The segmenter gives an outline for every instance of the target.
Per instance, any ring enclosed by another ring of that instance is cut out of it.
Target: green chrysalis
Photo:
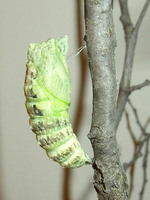
[[[70,99],[71,87],[70,76],[68,68],[66,61],[66,57],[68,50],[68,40],[67,36],[61,38],[55,39],[49,39],[47,42],[30,44],[28,52],[28,58],[26,76],[24,89],[26,98],[26,108],[28,113],[30,117],[30,126],[32,130],[36,135],[37,140],[39,145],[46,150],[47,155],[52,159],[57,162],[63,167],[72,168],[76,168],[81,166],[85,164],[92,163],[90,159],[83,151],[78,140],[73,132],[69,117],[68,111],[70,104]]]

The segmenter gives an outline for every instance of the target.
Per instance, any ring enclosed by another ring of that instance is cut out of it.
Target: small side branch
[[[138,158],[142,156],[142,155],[141,151],[145,143],[149,140],[150,140],[150,134],[148,134],[139,144],[138,150],[137,151],[135,155],[131,161],[127,163],[124,163],[124,168],[126,172],[134,163],[135,163]]]
[[[136,108],[135,108],[130,100],[128,100],[128,102],[132,110],[134,115],[135,115],[135,117],[137,124],[139,127],[142,133],[145,134],[145,129],[142,125],[140,121],[139,116],[138,116]]]
[[[129,115],[127,111],[125,111],[125,114],[127,123],[127,127],[129,131],[131,137],[134,144],[134,146],[136,146],[138,142],[131,127],[130,120],[129,119]]]
[[[145,188],[147,181],[147,162],[148,158],[150,137],[150,133],[147,132],[147,129],[150,124],[150,120],[149,118],[147,119],[145,124],[143,126],[138,115],[137,109],[134,107],[130,100],[128,100],[128,102],[133,113],[138,126],[141,131],[141,133],[139,137],[137,138],[135,133],[134,133],[132,129],[130,120],[129,115],[127,111],[125,112],[126,116],[127,126],[134,145],[134,149],[133,156],[130,162],[124,164],[124,168],[125,170],[130,169],[130,182],[129,193],[129,197],[131,197],[132,192],[134,188],[134,184],[133,179],[134,181],[135,168],[137,159],[141,157],[143,148],[145,147],[145,150],[143,160],[143,181],[142,188],[140,194],[140,200],[143,200],[144,192],[145,192]]]
[[[139,29],[143,20],[145,15],[150,3],[150,0],[146,0],[146,1],[142,10],[139,17],[135,26],[135,30],[138,32]]]
[[[148,183],[147,178],[147,167],[148,161],[149,147],[149,140],[147,140],[145,150],[143,161],[143,181],[142,188],[140,194],[140,196],[139,200],[143,200],[144,192],[146,187],[147,181]]]
[[[146,80],[142,83],[138,84],[134,86],[131,86],[130,88],[130,92],[132,92],[136,90],[142,89],[142,88],[150,85],[150,80]]]
[[[130,173],[129,171],[130,175],[130,179],[129,190],[129,199],[131,196],[132,192],[134,188],[134,182],[135,166],[136,162],[135,161],[142,155],[138,155],[135,157],[139,143],[136,137],[135,138],[135,134],[132,129],[130,121],[129,114],[126,110],[125,113],[127,123],[127,127],[129,131],[133,144],[134,149],[133,152],[133,158],[135,158],[131,164],[130,169]]]

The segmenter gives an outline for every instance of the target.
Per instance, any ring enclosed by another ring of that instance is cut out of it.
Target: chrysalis
[[[72,168],[76,168],[81,166],[85,164],[92,163],[90,159],[83,151],[78,140],[73,132],[72,127],[70,123],[68,111],[70,104],[70,96],[71,88],[70,77],[66,61],[66,57],[68,50],[68,40],[67,36],[61,38],[55,39],[49,39],[47,42],[30,44],[28,52],[28,58],[26,76],[24,89],[26,98],[26,108],[28,113],[30,117],[29,123],[32,130],[36,135],[37,140],[39,145],[46,150],[48,157],[57,162],[63,167]]]

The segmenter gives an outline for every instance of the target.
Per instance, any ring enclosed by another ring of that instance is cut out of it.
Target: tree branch
[[[131,160],[130,162],[126,163],[124,163],[124,168],[126,172],[134,163],[135,163],[138,158],[142,156],[142,155],[141,151],[144,145],[150,138],[150,134],[146,135],[145,138],[141,141],[139,143],[138,149],[135,155]]]
[[[126,49],[124,65],[122,77],[120,83],[118,99],[117,112],[117,116],[116,125],[117,127],[119,123],[127,101],[130,93],[126,91],[126,88],[130,88],[130,86],[132,71],[133,61],[135,48],[137,37],[137,35],[135,31],[134,33],[134,28],[131,21],[128,8],[127,0],[119,0],[121,11],[121,19],[123,26],[125,34],[126,44]]]
[[[131,108],[138,126],[140,128],[141,132],[141,133],[138,139],[136,138],[134,133],[131,127],[131,124],[129,119],[129,115],[127,111],[125,111],[126,118],[127,124],[128,129],[134,145],[134,149],[133,156],[131,160],[128,164],[126,163],[124,164],[124,168],[126,171],[129,167],[130,169],[130,182],[129,193],[129,197],[130,197],[132,192],[134,188],[133,187],[133,181],[135,170],[136,160],[140,157],[142,156],[142,149],[145,145],[147,149],[147,143],[149,143],[150,137],[150,133],[147,133],[146,130],[148,126],[150,123],[150,118],[147,119],[145,125],[143,126],[138,115],[138,113],[136,109],[133,105],[129,99],[128,102]],[[147,181],[146,183],[147,177],[147,166],[148,152],[149,154],[148,150],[145,150],[143,161],[143,181],[142,188],[140,194],[140,200],[142,200],[142,199],[144,195],[145,188]],[[142,140],[143,136],[145,138]]]
[[[125,34],[126,46],[125,58],[123,72],[122,77],[120,83],[118,99],[117,110],[117,114],[116,127],[117,127],[119,123],[123,113],[130,92],[125,90],[128,88],[130,88],[130,85],[132,73],[133,62],[135,50],[135,46],[136,46],[138,32],[142,21],[144,17],[147,10],[147,8],[149,4],[149,0],[147,0],[144,7],[138,20],[135,29],[130,18],[130,16],[128,6],[128,1],[126,0],[119,0],[121,11],[121,19],[123,26]],[[138,84],[138,87],[131,87],[131,88],[135,90],[136,89],[140,86]]]
[[[142,88],[150,85],[150,80],[146,80],[142,83],[138,84],[134,86],[131,86],[130,89],[130,93],[136,90],[138,90]]]
[[[146,122],[144,126],[145,130],[147,128],[150,123],[150,117],[149,117]]]
[[[138,19],[136,24],[135,27],[136,32],[138,32],[139,29],[143,20],[145,15],[150,3],[150,0],[146,0],[143,8]]]
[[[112,0],[85,0],[85,5],[86,39],[90,72],[91,72],[92,83],[93,87],[93,105],[92,124],[90,132],[88,136],[92,144],[94,152],[93,169],[94,167],[94,186],[96,190],[98,195],[98,199],[105,200],[107,199],[112,200],[127,200],[127,183],[125,174],[119,160],[119,152],[116,139],[116,132],[115,121],[117,93],[117,86],[115,66],[114,57],[114,52],[116,44],[112,12]]]
[[[147,140],[146,143],[145,151],[143,161],[143,181],[142,188],[140,194],[140,198],[138,199],[143,200],[144,193],[145,191],[147,181],[148,183],[147,178],[147,167],[148,161],[149,147],[149,140]]]
[[[135,150],[136,153],[134,154],[133,159],[127,164],[126,162],[124,165],[124,169],[126,170],[133,165],[138,158],[142,156],[141,151],[143,146],[146,142],[146,141],[150,140],[150,133],[147,133],[146,130],[148,126],[150,123],[150,118],[148,118],[144,126],[142,124],[140,121],[136,108],[134,107],[130,100],[128,100],[128,102],[132,110],[136,120],[137,124],[139,127],[141,131],[141,135],[138,140],[137,138],[136,138],[131,128],[131,125],[129,120],[129,116],[127,112],[125,112],[126,116],[128,130],[129,130],[132,140],[134,144]],[[143,136],[144,138],[142,141]]]
[[[136,121],[141,131],[141,135],[139,139],[137,141],[137,145],[135,146],[136,148],[141,146],[141,150],[140,150],[139,154],[135,155],[133,158],[133,160],[139,157],[137,156],[140,155],[142,148],[146,142],[146,144],[145,151],[143,159],[143,181],[142,188],[140,194],[140,200],[143,200],[143,198],[146,186],[147,180],[147,165],[148,161],[149,147],[150,134],[148,133],[146,133],[146,129],[149,124],[150,120],[148,119],[145,124],[146,125],[142,126],[142,122],[141,124],[136,108],[133,105],[129,99],[128,102],[135,116]],[[141,143],[141,140],[142,136],[146,137],[148,134],[148,138],[147,139],[142,141]],[[135,165],[135,162],[133,162],[133,165],[132,163],[131,168]],[[140,144],[143,143],[143,145]]]
[[[129,99],[128,98],[128,102],[135,116],[135,117],[137,124],[139,127],[142,133],[145,134],[145,129],[142,125],[140,121],[139,116],[138,116],[136,108],[135,108]]]
[[[133,31],[133,26],[130,16],[128,6],[128,0],[119,0],[121,12],[122,14],[120,18],[120,19],[122,22],[125,34],[125,36],[129,35],[127,34]],[[125,37],[126,39],[128,38],[126,37]]]
[[[135,136],[131,127],[130,120],[129,119],[129,115],[127,111],[125,111],[125,114],[127,123],[127,127],[128,129],[133,142],[134,146],[136,146],[138,142]]]
[[[64,169],[63,170],[63,178],[62,193],[62,199],[65,200],[71,200],[71,195],[70,191],[71,179],[72,175],[71,170],[72,169],[66,168]]]
[[[127,123],[127,127],[129,131],[133,144],[134,149],[133,152],[133,159],[135,155],[136,154],[139,143],[139,142],[136,138],[134,133],[131,127],[131,125],[129,115],[127,111],[125,111],[125,114]],[[133,162],[130,167],[130,177],[129,192],[129,199],[131,196],[132,192],[134,188],[134,182],[135,168],[135,164],[137,163]],[[140,158],[140,155],[139,156]]]

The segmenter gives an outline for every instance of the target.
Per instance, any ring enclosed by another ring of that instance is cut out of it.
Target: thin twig
[[[145,131],[148,126],[149,124],[150,126],[150,118],[148,118],[144,126],[145,129]]]
[[[127,88],[130,88],[131,77],[132,73],[133,61],[136,43],[137,39],[137,35],[134,31],[134,28],[132,22],[130,18],[128,6],[128,1],[126,0],[119,0],[121,11],[121,19],[124,30],[126,43],[125,59],[124,64],[123,71],[120,83],[119,90],[118,100],[117,104],[116,123],[116,127],[118,126],[125,108],[126,103],[128,99],[129,93],[130,95],[129,91],[124,90]]]
[[[142,125],[138,116],[136,108],[135,108],[132,103],[128,98],[128,102],[135,116],[136,121],[142,133],[145,134],[146,133],[144,127]]]
[[[143,200],[143,198],[146,187],[147,181],[148,183],[147,176],[147,167],[148,161],[149,147],[149,140],[147,140],[145,150],[143,161],[143,181],[142,188],[140,193],[140,197],[139,200]]]
[[[71,187],[70,189],[71,181],[71,177],[72,173],[71,169],[67,168],[66,167],[63,171],[63,178],[62,193],[62,199],[65,200],[71,200],[71,191],[70,193]]]
[[[127,111],[125,109],[125,114],[127,123],[127,127],[129,131],[131,137],[134,144],[135,145],[137,145],[138,142],[135,136],[131,127],[130,120],[129,119],[129,115]]]
[[[138,158],[141,157],[142,153],[141,155],[141,150],[145,142],[150,139],[150,134],[146,132],[146,129],[150,123],[150,119],[149,117],[145,124],[143,127],[141,123],[136,109],[133,105],[129,99],[128,102],[133,112],[137,123],[141,131],[141,135],[138,140],[136,139],[132,130],[131,127],[129,120],[129,116],[127,115],[127,111],[126,113],[126,117],[127,121],[128,129],[132,138],[134,145],[137,144],[138,146],[138,148],[135,155],[131,161],[127,164],[126,162],[124,165],[124,169],[126,170],[132,165],[133,165]],[[144,137],[143,141],[142,139],[141,141],[143,135]]]
[[[133,142],[134,148],[133,157],[134,157],[137,151],[138,144],[139,144],[131,127],[131,125],[128,112],[126,110],[125,113],[127,123],[127,127],[128,129]],[[131,166],[130,171],[130,179],[129,194],[129,198],[130,198],[134,187],[133,183],[134,181],[135,167],[135,163],[136,165],[135,161]]]
[[[150,2],[150,0],[146,0],[146,1],[141,12],[136,24],[135,27],[136,32],[138,32],[138,31],[140,27],[144,17],[149,6]]]
[[[133,189],[133,182],[135,169],[135,165],[138,158],[142,156],[142,154],[141,152],[143,147],[146,142],[146,148],[143,160],[143,181],[142,188],[140,194],[140,200],[142,200],[144,195],[146,183],[147,183],[147,169],[148,151],[148,146],[147,146],[149,142],[150,138],[150,134],[148,133],[146,133],[146,129],[148,126],[150,122],[150,118],[149,117],[144,126],[144,127],[142,126],[138,116],[137,110],[133,107],[132,103],[130,101],[130,105],[136,119],[138,125],[143,132],[141,132],[141,136],[137,140],[136,138],[130,124],[129,115],[127,111],[124,113],[126,114],[127,126],[133,142],[134,146],[134,151],[132,160],[128,163],[126,163],[124,164],[124,168],[126,171],[129,167],[130,169],[130,184],[129,193],[129,197],[130,199]],[[145,137],[143,138],[145,139],[141,140],[143,136]]]
[[[142,88],[150,85],[150,80],[146,80],[142,83],[138,84],[134,86],[131,86],[130,88],[130,92],[132,92],[136,90],[138,90]]]
[[[130,16],[128,6],[128,1],[126,0],[119,0],[121,11],[122,15],[121,15],[120,19],[122,22],[124,29],[125,34],[129,34],[127,33],[131,31],[132,29],[133,31],[133,26]]]
[[[141,151],[145,143],[146,142],[148,142],[146,141],[150,139],[150,134],[146,135],[144,139],[141,141],[140,140],[139,146],[136,153],[134,157],[130,162],[126,163],[124,163],[124,168],[126,172],[131,166],[131,164],[132,166],[134,162],[135,163],[138,158],[142,156],[142,155]]]

